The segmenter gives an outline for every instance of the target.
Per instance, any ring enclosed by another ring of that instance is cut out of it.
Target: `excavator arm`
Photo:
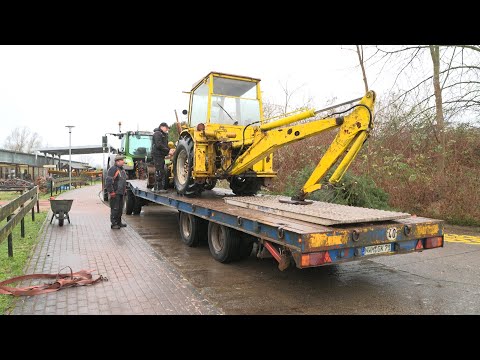
[[[288,126],[287,125],[316,115],[319,111],[310,110],[272,122],[262,125],[255,130],[252,144],[234,163],[230,171],[231,175],[238,175],[244,172],[255,163],[270,154],[277,149],[286,145],[318,134],[330,129],[340,128],[334,140],[320,160],[310,177],[296,196],[292,197],[292,203],[305,204],[305,198],[311,193],[321,188],[320,181],[331,167],[338,161],[343,153],[345,155],[328,181],[333,184],[339,182],[366,140],[373,125],[373,113],[376,93],[369,91],[358,103],[343,113],[353,110],[348,115],[317,120],[306,123]]]

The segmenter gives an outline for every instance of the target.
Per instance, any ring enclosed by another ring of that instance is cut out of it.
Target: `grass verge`
[[[24,268],[32,254],[33,249],[38,241],[39,232],[47,216],[46,210],[39,213],[35,213],[35,220],[33,223],[29,212],[25,218],[25,238],[21,238],[20,233],[20,224],[18,224],[12,233],[13,235],[13,258],[8,258],[8,249],[7,238],[0,245],[0,281],[2,281],[16,276],[23,275]],[[16,299],[19,299],[9,295],[0,295],[0,315],[6,314],[14,307]],[[0,226],[4,226],[5,221],[0,224]]]

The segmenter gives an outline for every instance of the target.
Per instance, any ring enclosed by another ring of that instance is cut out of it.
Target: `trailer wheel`
[[[127,190],[126,203],[125,207],[126,211],[126,215],[132,215],[134,209],[135,201],[135,196],[131,190]]]
[[[198,196],[203,190],[203,184],[195,183],[192,175],[194,164],[194,144],[193,139],[189,136],[182,136],[179,140],[174,154],[173,163],[173,171],[174,185],[176,190],[179,194],[191,197]]]
[[[208,229],[208,242],[210,251],[214,259],[222,263],[228,263],[239,258],[239,241],[241,241],[239,232],[226,226],[220,225],[213,222],[209,222]]]
[[[193,247],[197,246],[199,242],[202,238],[207,230],[207,221],[200,218],[191,214],[183,212],[179,212],[179,226],[181,238],[184,243],[189,247]]]
[[[133,215],[139,215],[141,213],[142,207],[142,199],[136,196],[134,196],[134,202],[133,211]]]
[[[239,244],[238,259],[240,260],[246,258],[250,256],[253,249],[253,245],[257,238],[253,236],[246,234],[242,234]]]

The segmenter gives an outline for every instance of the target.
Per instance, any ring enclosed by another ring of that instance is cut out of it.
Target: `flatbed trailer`
[[[212,257],[221,262],[233,261],[251,255],[253,244],[257,243],[258,256],[269,253],[278,261],[280,270],[284,270],[293,262],[297,268],[313,267],[352,261],[380,255],[392,255],[443,247],[444,241],[444,222],[440,220],[411,216],[397,220],[344,224],[325,226],[301,220],[229,204],[224,199],[232,196],[227,189],[217,189],[203,192],[200,197],[192,198],[178,195],[173,189],[166,193],[161,194],[155,193],[146,187],[146,180],[128,180],[127,185],[127,197],[126,204],[127,214],[140,214],[142,206],[152,203],[163,205],[177,209],[179,213],[179,227],[182,240],[189,246],[195,246],[201,238],[207,237]],[[302,206],[298,206],[298,211],[302,213]]]

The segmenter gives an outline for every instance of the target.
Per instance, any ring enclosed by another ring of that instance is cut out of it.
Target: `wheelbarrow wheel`
[[[59,221],[59,225],[60,227],[64,225],[64,218],[60,218]]]

